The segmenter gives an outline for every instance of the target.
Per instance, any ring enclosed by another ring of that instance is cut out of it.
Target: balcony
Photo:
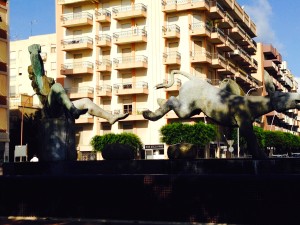
[[[127,113],[129,113],[129,116],[124,119],[119,121],[119,122],[128,121],[136,121],[147,120],[143,117],[142,112],[148,109],[144,108],[132,108],[129,110],[114,110],[114,114]]]
[[[273,60],[275,62],[281,63],[282,61],[282,57],[280,53],[278,52],[276,48],[275,48],[270,44],[268,45],[263,45],[262,48],[263,46],[263,51],[265,58],[269,60]]]
[[[169,12],[173,12],[177,11],[177,0],[162,0],[162,11],[167,13]]]
[[[228,36],[225,36],[225,40],[224,43],[220,44],[219,43],[216,47],[221,51],[226,52],[230,52],[235,50],[236,49],[236,45],[234,41]]]
[[[94,117],[91,115],[87,113],[83,115],[82,115],[77,119],[75,121],[76,124],[93,124],[94,122]]]
[[[148,84],[147,82],[139,81],[141,82],[132,83],[128,83],[114,84],[113,86],[114,94],[118,96],[124,95],[141,94],[148,94]]]
[[[226,63],[226,67],[223,69],[218,69],[217,72],[219,75],[225,76],[230,75],[228,76],[235,75],[237,73],[236,66],[231,62],[227,60]]]
[[[146,56],[140,55],[141,56],[136,55],[138,56],[131,56],[116,58],[113,59],[114,65],[114,69],[118,70],[122,70],[138,68],[147,68],[148,66],[148,59]]]
[[[96,63],[96,71],[99,72],[111,72],[112,64],[111,60],[107,59],[103,59],[101,60],[97,60]]]
[[[112,39],[110,35],[104,34],[99,34],[101,35],[96,35],[95,38],[96,46],[101,47],[111,47],[111,39]]]
[[[197,23],[193,23],[189,25],[189,33],[192,37],[193,36],[210,37],[211,35],[211,27],[207,24],[203,22],[195,22]]]
[[[209,11],[210,7],[209,0],[177,0],[177,11],[192,10],[205,10]]]
[[[214,27],[212,30],[211,35],[211,42],[215,44],[221,44],[225,43],[226,40],[226,36],[222,30],[218,28]]]
[[[214,55],[213,53],[212,62],[212,67],[216,69],[226,69],[227,64],[226,61],[225,57],[219,54],[220,53],[215,53]]]
[[[276,77],[279,72],[279,68],[278,67],[273,61],[274,60],[264,60],[264,69],[266,70],[272,75]]]
[[[252,36],[250,37],[255,37],[256,35],[256,28],[255,24],[251,20],[249,16],[239,4],[235,1],[232,8],[234,10],[230,11],[232,12],[232,17],[233,17],[235,21],[239,21],[240,24],[242,24],[243,28],[247,30],[247,32]]]
[[[226,12],[220,4],[215,0],[211,1],[210,2],[210,9],[209,18],[210,18],[214,20],[218,19],[218,20],[222,19],[226,16]]]
[[[111,21],[111,12],[109,10],[105,9],[98,9],[100,10],[95,10],[95,20],[100,23],[110,23]]]
[[[175,51],[170,51],[172,52],[164,53],[163,54],[163,64],[166,65],[180,65],[181,63],[181,54],[179,52]]]
[[[241,26],[236,23],[235,24],[234,26],[231,30],[230,36],[235,40],[242,40],[246,37],[246,33],[242,28]]]
[[[175,91],[179,91],[180,87],[181,89],[182,84],[181,80],[177,78],[174,79],[174,84],[170,87],[165,89],[166,92]],[[166,84],[167,84],[171,81],[169,80],[168,80],[164,79],[163,83]]]
[[[121,44],[138,43],[146,43],[147,41],[147,32],[143,29],[135,27],[135,28],[125,31],[124,31],[113,33],[114,44],[121,45]]]
[[[219,24],[218,27],[222,29],[230,29],[234,27],[235,25],[234,19],[232,18],[228,12],[226,12],[223,19],[221,19]]]
[[[67,39],[63,39],[61,42],[63,52],[64,51],[69,51],[86,50],[92,50],[93,48],[93,39],[89,37],[85,36],[87,37],[79,37]]]
[[[96,93],[95,93],[97,97],[112,97],[112,86],[110,85],[105,84],[103,85],[97,86],[95,90]]]
[[[93,24],[93,16],[91,13],[87,12],[80,12],[78,13],[71,13],[65,14],[61,16],[61,24],[62,26],[67,28],[79,26],[85,26],[87,25],[92,26]]]
[[[93,74],[93,64],[92,62],[84,61],[82,62],[78,62],[62,64],[61,67],[60,73],[63,75],[70,75],[89,74]]]
[[[74,99],[87,98],[93,99],[94,95],[94,91],[93,87],[82,86],[84,87],[79,87],[66,89],[66,93],[67,93],[70,99]]]
[[[140,3],[139,3],[128,6],[126,6],[114,7],[112,10],[113,14],[113,18],[117,20],[123,20],[127,19],[144,17],[144,19],[147,15],[147,8],[144,4]]]
[[[180,38],[180,27],[178,25],[174,24],[166,26],[164,26],[162,27],[163,35],[164,38]]]
[[[73,4],[80,3],[86,3],[84,2],[91,3],[97,3],[100,1],[98,0],[57,0],[58,4],[61,5]]]
[[[190,53],[190,57],[191,63],[206,63],[211,64],[212,62],[212,58],[211,53],[205,50],[200,50],[198,51],[191,51]]]
[[[249,77],[252,77],[248,75],[245,71],[240,68],[237,68],[235,75],[236,82],[239,84],[241,84],[239,85],[248,89],[251,87],[254,87],[258,85]]]

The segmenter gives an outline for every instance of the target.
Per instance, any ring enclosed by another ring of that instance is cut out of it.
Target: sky
[[[236,0],[242,7],[243,5],[246,12],[257,26],[257,37],[254,41],[273,45],[281,53],[283,60],[287,61],[288,67],[294,76],[298,78],[300,83],[300,66],[299,62],[300,54],[300,45],[297,44],[300,36],[300,25],[299,21],[300,1],[296,0]],[[10,8],[10,32],[11,40],[19,40],[26,39],[32,35],[37,35],[55,33],[55,0],[9,0]],[[147,2],[151,0],[143,0]]]

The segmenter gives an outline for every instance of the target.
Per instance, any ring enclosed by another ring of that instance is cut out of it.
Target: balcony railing
[[[133,82],[129,82],[117,84],[114,84],[113,87],[115,94],[118,95],[136,94],[148,94],[148,83],[143,81],[140,81],[135,83]]]
[[[163,59],[164,59],[163,63],[166,64],[177,64],[177,65],[181,63],[181,54],[177,51],[169,51],[171,52],[163,53]]]
[[[93,16],[91,13],[87,12],[81,12],[77,13],[70,13],[62,15],[61,18],[62,26],[69,27],[83,25],[92,25],[93,17]]]
[[[95,13],[95,20],[99,22],[110,22],[111,20],[111,12],[109,10],[105,9],[98,9],[100,10],[96,10]]]
[[[111,98],[112,94],[112,86],[110,85],[105,84],[103,85],[96,86],[96,90],[95,88],[96,94],[98,96],[110,96]]]
[[[84,50],[92,50],[93,48],[93,39],[89,37],[77,37],[75,38],[65,39],[61,41],[62,49],[63,51],[67,51]]]
[[[112,10],[113,14],[113,18],[118,20],[125,19],[140,17],[146,17],[147,7],[147,6],[141,3],[139,3],[135,4],[126,6],[114,7]]]
[[[115,68],[116,69],[120,70],[121,69],[140,68],[147,68],[148,61],[148,57],[142,55],[138,55],[136,56],[130,56],[115,58],[113,60]]]
[[[102,72],[105,71],[111,71],[112,61],[108,59],[103,59],[101,60],[97,60],[96,63],[96,70],[101,72],[102,70]]]
[[[110,35],[104,34],[99,34],[101,35],[96,35],[95,38],[97,47],[98,46],[103,47],[107,47],[111,46],[111,39],[112,39]]]
[[[147,33],[145,29],[143,27],[143,29],[136,27],[135,27],[131,29],[113,33],[114,43],[117,44],[124,44],[138,42],[146,42],[147,40]]]
[[[206,36],[210,37],[212,29],[207,23],[203,22],[195,22],[197,23],[193,23],[189,25],[190,35],[205,36]]]
[[[215,19],[223,19],[225,17],[226,13],[226,12],[222,6],[215,0],[211,0],[213,1],[210,1],[210,15],[209,13],[210,18]]]
[[[163,33],[163,37],[168,38],[175,38],[173,37],[179,38],[180,34],[180,28],[179,26],[175,24],[170,24],[172,25],[163,26],[162,29]]]
[[[209,63],[209,65],[212,61],[212,57],[211,53],[205,50],[194,50],[196,51],[191,51],[190,54],[191,62],[194,63]]]
[[[81,62],[68,63],[62,64],[61,67],[61,74],[67,75],[78,74],[92,74],[93,72],[93,64],[92,62],[84,61],[79,61]]]
[[[62,69],[70,69],[83,68],[81,67],[88,68],[93,68],[93,63],[86,61],[81,62],[67,63],[62,65]]]
[[[94,93],[94,88],[92,87],[85,86],[81,87],[76,87],[70,88],[66,88],[66,93],[69,94],[87,93]]]

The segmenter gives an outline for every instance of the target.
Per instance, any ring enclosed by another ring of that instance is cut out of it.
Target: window
[[[122,123],[122,125],[123,131],[129,133],[133,133],[133,124],[131,123],[127,123],[126,122]]]
[[[123,112],[126,113],[132,114],[132,104],[124,104],[123,107]]]
[[[51,50],[50,48],[51,53],[56,53],[56,47],[55,46],[51,46]]]
[[[56,62],[51,62],[51,70],[56,70]]]

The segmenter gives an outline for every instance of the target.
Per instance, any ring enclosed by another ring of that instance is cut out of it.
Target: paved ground
[[[199,224],[205,225],[202,223],[188,223],[170,222],[138,221],[125,221],[105,220],[99,220],[77,219],[72,218],[74,219],[69,218],[67,219],[45,218],[23,217],[14,217],[6,218],[0,217],[0,224],[3,225],[198,225],[196,224],[201,225]],[[208,225],[212,225],[212,223],[211,223]]]

